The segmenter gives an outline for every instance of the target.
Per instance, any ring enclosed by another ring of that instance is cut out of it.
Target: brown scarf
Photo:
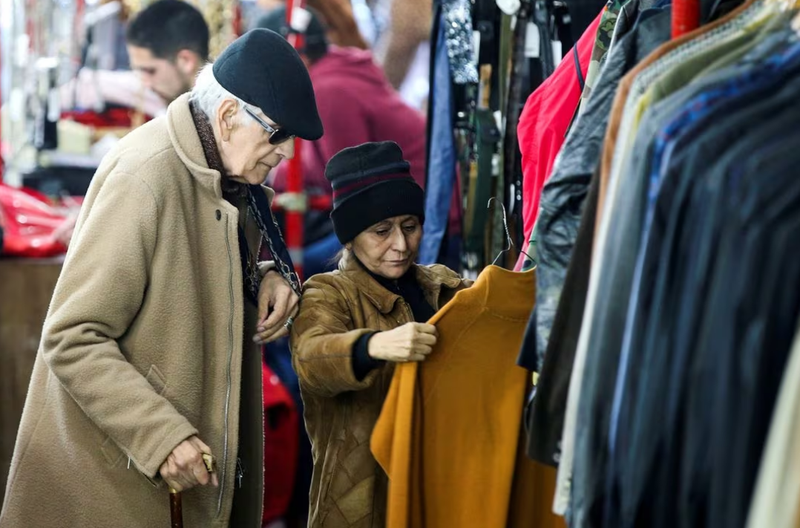
[[[232,180],[230,176],[226,174],[222,160],[215,139],[213,128],[207,116],[197,106],[193,101],[189,101],[189,105],[192,117],[203,149],[207,164],[210,169],[219,171],[222,176],[221,184],[223,193],[231,197],[246,197],[247,185]]]

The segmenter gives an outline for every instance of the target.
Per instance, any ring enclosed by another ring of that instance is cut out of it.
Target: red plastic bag
[[[66,253],[67,247],[57,236],[57,230],[69,220],[68,215],[48,203],[45,196],[29,189],[17,189],[0,183],[0,223],[4,232],[3,241],[0,253],[10,256],[36,258],[52,257]]]

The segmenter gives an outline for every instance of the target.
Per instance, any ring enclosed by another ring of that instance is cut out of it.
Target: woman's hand
[[[436,343],[438,334],[435,326],[419,323],[408,323],[393,330],[375,334],[369,341],[368,350],[369,355],[375,359],[394,362],[424,361],[431,352],[433,347]]]
[[[192,436],[176,447],[161,466],[159,471],[161,476],[171,489],[180,492],[199,485],[206,485],[210,482],[213,486],[218,487],[218,478],[216,473],[209,473],[203,458],[203,454],[211,454],[211,449],[196,436]]]
[[[285,336],[290,332],[287,324],[290,318],[296,315],[298,309],[299,297],[279,272],[271,270],[262,278],[259,293],[259,303],[257,333],[252,340],[258,344],[268,343]]]

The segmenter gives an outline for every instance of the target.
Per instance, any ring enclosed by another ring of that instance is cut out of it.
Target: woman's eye
[[[375,233],[379,236],[384,237],[388,235],[389,231],[387,230],[379,230]]]
[[[417,228],[417,226],[415,225],[408,225],[403,227],[404,230],[409,233],[414,232]]]

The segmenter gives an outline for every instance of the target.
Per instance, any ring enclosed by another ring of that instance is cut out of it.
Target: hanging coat
[[[552,514],[549,507],[555,484],[555,471],[536,465],[525,457],[520,440],[522,411],[528,379],[527,371],[515,365],[516,355],[534,299],[535,272],[514,273],[495,266],[485,269],[472,287],[461,292],[429,321],[438,328],[439,340],[425,363],[406,363],[397,366],[381,415],[372,436],[371,449],[389,477],[387,528],[447,528],[456,526],[490,528],[533,526],[544,528],[563,526],[563,522]]]

